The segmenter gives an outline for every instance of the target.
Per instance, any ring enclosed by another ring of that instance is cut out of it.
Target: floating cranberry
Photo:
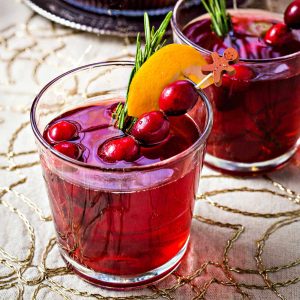
[[[108,140],[101,145],[98,150],[98,155],[103,161],[111,163],[124,160],[124,161],[131,162],[135,161],[139,156],[140,149],[139,145],[135,139],[129,136],[125,136],[127,137],[116,138]]]
[[[231,76],[230,76],[226,74],[223,76],[222,83],[223,86],[228,88],[237,92],[245,90],[249,85],[249,81],[254,78],[255,78],[255,72],[249,67],[245,65],[241,64],[239,65],[234,65],[234,67],[236,71],[235,75]]]
[[[226,85],[231,78],[231,80],[242,81],[249,81],[255,77],[255,74],[253,70],[247,66],[242,64],[238,65],[234,65],[233,67],[234,67],[236,72],[235,73],[233,76],[230,76],[226,74],[224,74],[223,79],[223,84]]]
[[[278,23],[274,25],[266,32],[266,33],[264,38],[265,42],[271,46],[277,47],[275,46],[281,46],[292,40],[292,34],[290,30],[286,24],[282,23]]]
[[[287,8],[286,9],[284,15],[284,19],[285,23],[289,28],[296,29],[300,29],[300,0],[296,0],[296,1],[291,2]]]
[[[49,127],[47,132],[47,136],[50,142],[58,142],[71,140],[78,136],[78,130],[76,125],[75,124],[68,121],[61,121],[54,124]]]
[[[169,134],[170,128],[170,124],[167,118],[162,111],[152,111],[144,114],[140,116],[132,128],[131,133],[136,139],[142,143],[147,145],[151,145],[159,143],[163,141]]]
[[[199,96],[196,89],[192,83],[186,80],[180,80],[172,83],[167,86],[163,91],[159,99],[159,105],[160,109],[164,111],[166,115],[178,116],[184,114],[188,111],[193,108],[197,101]]]
[[[55,145],[54,148],[54,149],[63,154],[69,157],[74,159],[78,159],[79,158],[81,154],[81,150],[79,146],[77,144],[65,141],[66,142],[61,142]]]
[[[236,65],[234,66],[236,73],[231,78],[236,80],[243,81],[248,81],[254,78],[255,76],[255,74],[253,70],[247,66],[245,65]]]

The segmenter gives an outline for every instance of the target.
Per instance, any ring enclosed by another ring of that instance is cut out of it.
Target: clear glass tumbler
[[[59,153],[49,145],[43,137],[43,131],[50,121],[67,110],[111,99],[124,99],[129,77],[134,64],[127,62],[109,62],[94,64],[78,68],[59,76],[44,87],[34,101],[31,112],[32,126],[36,139],[59,245],[62,256],[77,274],[91,282],[105,287],[120,289],[144,285],[162,278],[177,267],[187,248],[193,212],[195,194],[197,190],[207,139],[212,127],[212,109],[207,98],[203,92],[199,92],[200,102],[189,114],[199,128],[199,138],[192,146],[179,154],[163,161],[143,166],[134,166],[116,169],[112,168],[103,168],[71,159]]]
[[[239,79],[227,78],[226,84],[219,88],[213,86],[209,87],[205,91],[212,103],[214,115],[214,126],[208,144],[206,162],[209,166],[222,171],[238,174],[252,174],[266,172],[283,166],[295,153],[299,144],[300,126],[300,50],[298,52],[280,57],[267,59],[240,59],[239,65],[246,67],[254,76],[250,79]],[[200,52],[210,61],[210,51],[199,46],[187,38],[183,32],[187,25],[197,18],[201,19],[206,15],[203,7],[199,1],[179,0],[175,7],[172,22],[174,42],[190,45]],[[282,15],[263,10],[256,10],[262,7],[267,7],[267,1],[256,1],[255,3],[244,9],[230,10],[231,14],[238,16],[243,15],[256,17],[261,16],[267,20],[282,19]]]

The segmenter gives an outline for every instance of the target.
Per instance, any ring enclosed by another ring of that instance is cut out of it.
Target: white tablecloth
[[[44,84],[57,75],[78,65],[110,59],[132,59],[135,47],[125,39],[97,36],[60,27],[36,15],[20,2],[1,0],[0,8],[0,178],[0,299],[111,299],[117,297],[125,299],[241,299],[248,296],[254,299],[300,299],[300,185],[300,152],[286,168],[264,177],[241,179],[223,176],[204,167],[193,223],[190,246],[187,254],[178,270],[161,283],[144,289],[126,292],[107,291],[88,284],[68,271],[58,252],[54,238],[54,230],[33,137],[29,124],[29,110],[34,97]]]

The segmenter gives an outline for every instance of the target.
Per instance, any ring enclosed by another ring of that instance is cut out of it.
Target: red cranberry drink
[[[112,288],[123,288],[144,285],[164,277],[178,265],[187,248],[195,199],[206,141],[212,125],[211,109],[206,96],[189,82],[176,81],[177,77],[188,69],[200,60],[205,64],[204,58],[192,47],[180,45],[170,45],[158,50],[137,69],[137,63],[100,63],[73,70],[55,79],[39,94],[32,107],[32,126],[36,136],[59,246],[62,256],[79,275],[93,283]],[[181,68],[167,69],[164,54],[173,56]],[[176,58],[178,50],[195,55],[196,60],[186,65],[182,60],[183,54]],[[152,83],[147,80],[158,64],[162,71]],[[204,77],[196,67],[198,78]],[[187,99],[179,87],[189,94]],[[69,105],[61,106],[62,100]]]
[[[180,22],[181,13],[180,6],[186,1],[182,1],[177,6],[173,22],[174,34],[176,41],[192,45],[202,53],[207,55],[211,50],[222,54],[227,47],[234,47],[240,54],[240,63],[235,65],[236,73],[232,78],[224,76],[222,88],[211,86],[205,90],[213,104],[215,120],[213,130],[209,141],[206,160],[210,166],[226,171],[242,173],[264,172],[278,167],[283,164],[295,153],[300,134],[300,70],[300,46],[299,15],[294,7],[296,2],[285,13],[285,24],[282,20],[282,16],[260,10],[244,9],[230,10],[231,22],[231,28],[228,33],[222,36],[215,32],[211,15],[203,15],[184,24]]]
[[[149,113],[150,117],[145,127],[143,121],[147,116],[141,116],[141,125],[137,122],[131,133],[138,138],[125,134],[112,123],[112,114],[119,100],[115,99],[108,101],[102,101],[68,110],[51,121],[45,128],[43,135],[43,144],[47,143],[51,148],[40,146],[41,160],[58,241],[63,257],[80,275],[94,283],[113,288],[121,288],[144,284],[163,277],[177,266],[185,252],[189,238],[195,196],[198,186],[200,170],[202,166],[204,147],[203,139],[207,138],[209,125],[207,111],[196,108],[190,113],[195,115],[202,114],[203,123],[198,123],[189,115],[171,116],[167,118],[159,111],[155,114]],[[92,67],[105,68],[110,66],[99,65]],[[90,67],[78,71],[85,73]],[[79,78],[85,75],[78,73]],[[157,121],[160,126],[157,130]]]
[[[191,161],[185,159],[168,169],[161,168],[153,173],[158,184],[151,183],[147,177],[141,174],[137,179],[136,188],[130,187],[130,192],[126,191],[113,192],[97,189],[97,184],[93,187],[77,185],[72,178],[68,180],[57,174],[44,165],[44,174],[47,184],[54,221],[58,235],[58,240],[65,253],[78,263],[97,272],[116,275],[130,275],[141,274],[160,267],[177,255],[180,250],[186,247],[189,235],[194,204],[194,199],[198,184],[198,180],[201,164],[197,163],[192,169],[187,166]],[[49,136],[56,125],[57,131],[62,130],[61,135],[68,129],[63,125],[65,121],[76,126],[78,135],[70,136],[70,142],[64,142],[54,141],[54,148],[63,153],[73,158],[90,165],[111,168],[127,169],[146,166],[161,162],[182,153],[190,147],[199,139],[200,133],[198,127],[192,119],[187,116],[170,118],[170,130],[165,141],[153,147],[145,146],[138,146],[132,136],[125,137],[123,132],[111,125],[111,116],[110,111],[115,101],[78,108],[70,111],[52,121],[44,132],[44,136]],[[173,172],[179,172],[184,176],[176,176]],[[62,151],[58,149],[60,145],[65,145]],[[188,172],[183,170],[188,167]],[[104,148],[107,143],[108,149]]]

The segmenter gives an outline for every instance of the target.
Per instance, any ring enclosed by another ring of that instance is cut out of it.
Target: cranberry
[[[58,142],[70,140],[78,136],[78,130],[75,124],[68,121],[60,121],[50,126],[48,129],[47,135],[49,142]]]
[[[284,20],[286,25],[290,28],[296,29],[300,29],[300,0],[296,0],[296,1],[291,2],[287,8],[286,9],[284,15]]]
[[[231,78],[236,80],[243,81],[248,81],[254,78],[255,76],[254,72],[252,69],[245,65],[236,65],[234,66],[236,73]]]
[[[274,25],[266,32],[266,33],[264,38],[265,42],[271,46],[281,46],[286,43],[292,39],[292,34],[290,30],[286,24],[282,23],[278,23]]]
[[[224,80],[223,84],[226,84],[228,80],[233,79],[231,80],[242,81],[249,81],[255,77],[255,74],[253,70],[247,66],[242,64],[238,65],[234,65],[233,67],[234,67],[236,72],[235,73],[233,76],[230,76],[226,74],[224,74],[223,79]]]
[[[159,105],[160,109],[164,111],[166,115],[171,115],[175,116],[184,114],[188,111],[193,108],[197,101],[199,96],[194,86],[191,82],[184,80],[180,80],[172,83],[167,86],[163,91],[159,99]]]
[[[149,145],[156,144],[162,142],[169,134],[170,128],[170,124],[167,118],[162,111],[152,111],[144,114],[140,116],[134,125],[131,130],[131,134],[139,141],[144,144]]]
[[[126,137],[116,138],[108,140],[101,145],[98,150],[98,155],[103,161],[111,163],[124,160],[124,161],[131,162],[135,161],[139,156],[140,149],[139,145],[135,139],[129,136],[124,136]]]
[[[234,67],[236,71],[235,75],[229,77],[226,73],[223,77],[222,81],[222,85],[228,88],[232,89],[236,91],[241,91],[248,87],[249,83],[249,81],[255,77],[255,73],[252,69],[245,65],[239,64],[241,65],[234,65]]]
[[[81,154],[81,150],[79,146],[77,144],[65,141],[66,142],[61,142],[55,145],[54,148],[54,149],[63,154],[69,157],[74,159],[78,159],[79,158]]]

